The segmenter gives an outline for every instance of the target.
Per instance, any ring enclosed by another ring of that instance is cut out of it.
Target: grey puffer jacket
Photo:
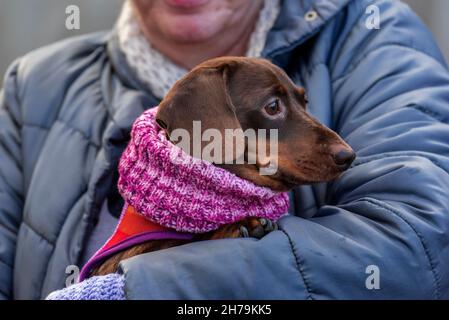
[[[311,114],[335,130],[357,151],[358,159],[348,171],[333,183],[299,187],[292,192],[292,215],[281,220],[279,229],[260,240],[246,239],[207,241],[142,255],[123,261],[121,267],[125,282],[125,294],[128,299],[175,298],[289,298],[294,299],[361,298],[449,298],[449,71],[431,36],[416,16],[403,3],[387,0],[309,0],[301,1],[285,0],[279,17],[269,36],[263,55],[284,69],[298,85],[306,86],[309,97]],[[131,124],[145,109],[159,103],[135,77],[125,62],[112,32],[69,39],[35,51],[19,59],[9,68],[0,97],[0,298],[39,299],[64,286],[67,266],[78,264],[87,238],[94,226],[102,203],[116,181],[116,164],[128,140]],[[379,30],[367,28],[365,9],[370,4],[378,5],[381,16]],[[371,275],[379,279],[379,287],[371,285]]]

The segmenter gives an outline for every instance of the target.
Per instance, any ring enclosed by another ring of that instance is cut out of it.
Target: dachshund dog
[[[263,163],[263,159],[257,159],[256,163],[228,164],[215,164],[257,185],[266,187],[279,191],[286,191],[298,185],[329,181],[337,177],[350,166],[356,156],[353,150],[334,132],[320,123],[306,112],[307,100],[304,89],[296,86],[282,69],[263,59],[236,57],[223,57],[206,61],[195,68],[175,84],[159,106],[156,121],[169,137],[174,129],[179,128],[192,132],[193,121],[201,121],[202,129],[215,128],[222,132],[226,129],[278,129],[278,160],[276,173],[269,175],[261,175],[259,170]],[[248,218],[213,231],[195,236],[195,240],[231,238],[252,236],[258,238],[275,229],[277,225],[266,219]],[[181,245],[188,240],[154,240],[136,246],[116,254],[94,269],[91,275],[102,275],[115,272],[121,260],[143,253]]]

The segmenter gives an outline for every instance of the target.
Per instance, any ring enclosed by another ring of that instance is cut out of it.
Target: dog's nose
[[[351,149],[345,148],[341,148],[334,153],[333,158],[334,162],[338,165],[344,167],[344,169],[350,168],[349,167],[354,160],[356,156],[355,152]]]

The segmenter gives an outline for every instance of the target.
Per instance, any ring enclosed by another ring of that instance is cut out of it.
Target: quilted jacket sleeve
[[[15,253],[15,246],[19,225],[22,218],[23,194],[23,183],[21,167],[21,149],[20,128],[21,118],[16,90],[16,66],[13,65],[9,70],[4,82],[4,88],[0,93],[0,299],[10,299],[12,294],[12,276]]]
[[[406,7],[395,1],[377,1],[382,15],[380,30],[370,30],[365,27],[362,5],[357,9],[360,13],[346,39],[338,49],[330,66],[333,92],[334,114],[337,130],[359,154],[355,164],[344,175],[329,186],[327,203],[310,220],[292,216],[282,219],[280,223],[281,230],[272,233],[260,240],[243,239],[208,241],[147,254],[126,260],[121,265],[126,280],[125,289],[128,298],[298,298],[302,299],[351,298],[382,299],[409,298],[449,298],[449,72],[431,37],[413,13]]]

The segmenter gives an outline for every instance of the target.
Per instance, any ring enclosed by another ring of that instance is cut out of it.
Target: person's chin
[[[225,26],[229,18],[231,12],[227,9],[208,9],[208,4],[200,10],[191,11],[189,10],[172,10],[168,9],[165,13],[160,25],[164,35],[180,42],[200,42],[208,40],[221,31]]]
[[[174,40],[180,42],[190,43],[195,42],[202,42],[206,41],[211,38],[220,31],[221,28],[214,23],[207,23],[206,21],[197,19],[192,17],[176,17],[174,23],[169,23],[164,29],[164,34]]]
[[[164,0],[165,3],[174,9],[194,9],[208,4],[211,0]]]

